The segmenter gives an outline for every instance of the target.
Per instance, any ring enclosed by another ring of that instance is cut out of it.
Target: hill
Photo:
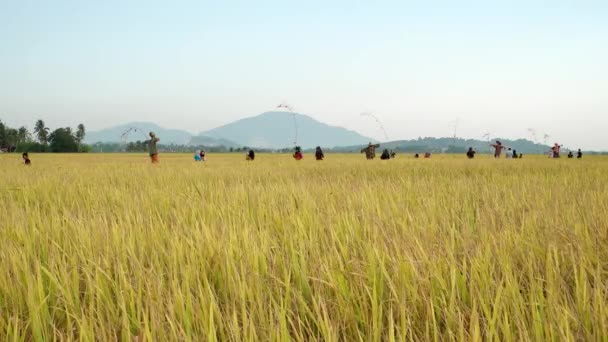
[[[202,136],[227,139],[241,145],[265,148],[281,148],[293,146],[295,134],[293,117],[291,113],[283,112],[267,112],[256,116],[247,118],[201,133]],[[308,116],[300,114],[295,114],[298,131],[298,144],[304,148],[311,148],[318,145],[326,147],[356,145],[355,144],[367,144],[371,139],[356,132],[322,123]]]
[[[188,145],[193,146],[199,146],[214,147],[223,146],[227,148],[235,148],[240,147],[240,145],[232,141],[226,139],[220,138],[214,138],[206,136],[200,135],[198,136],[194,136],[189,140]]]
[[[97,131],[86,132],[85,142],[90,144],[100,142],[110,143],[117,142],[121,142],[121,136],[131,128],[135,129],[129,132],[126,142],[134,142],[148,139],[148,133],[151,131],[155,132],[161,139],[161,144],[171,144],[184,145],[189,143],[192,137],[192,134],[184,130],[172,129],[167,129],[150,122],[133,122]]]
[[[427,137],[410,140],[401,140],[381,143],[381,149],[387,148],[399,152],[418,153],[429,152],[464,153],[470,146],[481,153],[490,152],[490,143],[486,141],[474,139],[450,138],[435,138]],[[543,153],[549,150],[549,146],[535,143],[525,139],[521,139],[511,140],[498,138],[504,146],[514,148],[518,153],[529,154],[534,154]],[[331,150],[334,152],[359,152],[363,145],[352,145],[354,146],[337,147]]]

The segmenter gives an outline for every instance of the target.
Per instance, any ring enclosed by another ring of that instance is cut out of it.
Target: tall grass
[[[212,155],[206,164],[193,163],[189,155],[162,155],[161,164],[153,167],[143,155],[34,155],[32,167],[23,167],[14,156],[0,156],[1,181],[0,189],[0,340],[135,340],[144,341],[197,340],[216,341],[319,340],[333,341],[422,340],[555,340],[607,341],[608,331],[608,159],[556,160],[528,157],[521,160],[464,159],[460,156],[417,160],[405,155],[387,162],[365,160],[359,155],[331,155],[321,163],[308,156],[300,163],[285,155],[260,155],[255,162],[246,162],[241,155]]]

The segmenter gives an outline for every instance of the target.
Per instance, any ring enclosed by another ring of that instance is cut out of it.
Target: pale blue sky
[[[567,146],[608,150],[608,1],[520,1],[202,1],[113,1],[58,0],[54,1],[0,0],[0,119],[14,125],[32,125],[35,119],[44,118],[50,126],[86,124],[91,130],[131,121],[153,121],[167,127],[199,132],[236,119],[270,110],[280,102],[287,101],[298,111],[328,123],[344,126],[378,138],[383,135],[371,120],[358,114],[371,110],[384,121],[391,139],[452,135],[451,121],[460,118],[459,136],[479,138],[488,130],[494,136],[527,137],[530,126]]]

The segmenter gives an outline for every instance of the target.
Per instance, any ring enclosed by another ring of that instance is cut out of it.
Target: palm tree
[[[41,144],[46,145],[48,144],[48,140],[49,128],[46,127],[44,121],[42,120],[38,120],[35,125],[34,132],[36,133],[38,140]]]

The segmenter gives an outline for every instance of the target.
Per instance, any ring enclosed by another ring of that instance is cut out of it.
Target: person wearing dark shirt
[[[469,159],[473,159],[476,153],[476,151],[471,147],[470,146],[466,154],[466,155]]]
[[[253,150],[249,150],[249,151],[246,156],[246,160],[251,161],[253,161],[255,158],[255,152]]]
[[[320,146],[317,146],[316,149],[315,153],[315,157],[317,161],[320,161],[324,159],[324,154]]]
[[[24,162],[24,165],[31,165],[31,159],[30,161],[29,156],[27,152],[25,152],[22,154],[22,158]]]
[[[389,160],[391,158],[388,149],[384,149],[381,155],[381,160]]]
[[[580,150],[582,149],[578,149],[577,155],[577,159],[581,159],[583,155],[582,151]]]
[[[569,151],[568,155],[567,156],[568,159],[572,159],[574,156],[572,151]]]

